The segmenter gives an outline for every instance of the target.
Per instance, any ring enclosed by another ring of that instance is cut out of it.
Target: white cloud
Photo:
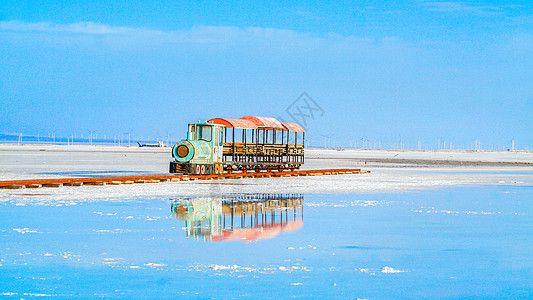
[[[481,15],[488,15],[501,14],[504,12],[500,7],[487,5],[480,5],[463,2],[455,2],[451,1],[449,2],[432,2],[422,3],[421,5],[431,11],[441,12],[448,13],[469,13]]]
[[[46,41],[53,39],[57,41],[66,40],[68,44],[88,40],[100,40],[114,47],[138,45],[146,46],[163,44],[174,45],[184,44],[189,45],[204,45],[224,47],[231,49],[238,49],[242,46],[263,51],[274,50],[288,53],[296,51],[331,51],[349,53],[363,53],[370,54],[388,51],[394,47],[396,52],[411,48],[407,42],[393,37],[387,37],[378,39],[347,36],[332,33],[326,34],[315,34],[282,29],[257,27],[242,28],[231,26],[196,26],[191,28],[168,31],[156,30],[144,28],[120,27],[91,22],[83,22],[68,24],[42,23],[29,23],[17,21],[0,21],[0,34],[15,36],[31,33],[34,40],[41,34],[46,37]],[[24,41],[30,41],[33,39],[20,38]]]
[[[138,31],[127,27],[114,27],[92,22],[81,22],[69,24],[58,24],[46,22],[30,23],[15,21],[0,21],[0,30],[5,31],[28,32],[58,32],[73,33],[96,34],[120,34],[131,33],[134,31]]]

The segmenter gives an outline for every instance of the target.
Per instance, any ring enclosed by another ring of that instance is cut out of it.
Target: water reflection
[[[303,195],[299,194],[244,194],[242,195],[235,195],[212,197],[181,198],[174,201],[171,207],[172,214],[178,221],[185,221],[187,236],[199,239],[201,236],[204,240],[217,241],[254,241],[273,238],[280,234],[298,230],[303,226]]]

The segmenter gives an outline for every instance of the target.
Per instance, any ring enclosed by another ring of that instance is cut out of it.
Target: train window
[[[199,140],[203,140],[209,142],[212,140],[212,126],[205,125],[203,126],[198,126],[197,129],[197,139]]]
[[[218,131],[219,141],[219,146],[223,145],[223,131],[221,130]]]
[[[232,143],[233,141],[233,132],[234,128],[226,128],[225,131],[225,142]]]
[[[237,128],[234,129],[236,130],[232,133],[234,134],[233,139],[235,143],[239,143],[241,139],[242,135],[241,129]]]
[[[261,144],[264,143],[264,130],[258,130],[258,135],[256,139],[257,139],[257,143]]]
[[[290,131],[287,132],[289,138],[288,139],[288,143],[290,144],[294,144],[295,139],[293,138],[295,137],[294,132]]]
[[[297,144],[303,145],[305,141],[304,137],[304,133],[302,132],[298,132],[297,135]]]

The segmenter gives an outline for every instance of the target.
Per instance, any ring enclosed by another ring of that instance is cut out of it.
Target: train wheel
[[[205,174],[205,165],[202,165],[201,168],[201,174]]]
[[[200,165],[197,165],[196,168],[196,174],[200,174]]]

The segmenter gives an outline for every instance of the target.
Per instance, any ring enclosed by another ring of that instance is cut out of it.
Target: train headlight
[[[195,148],[191,142],[186,140],[182,140],[177,143],[174,146],[172,150],[172,154],[176,161],[181,162],[187,162],[194,158]]]
[[[181,145],[177,147],[177,151],[176,152],[179,157],[182,158],[186,157],[189,153],[189,148],[185,145]]]

